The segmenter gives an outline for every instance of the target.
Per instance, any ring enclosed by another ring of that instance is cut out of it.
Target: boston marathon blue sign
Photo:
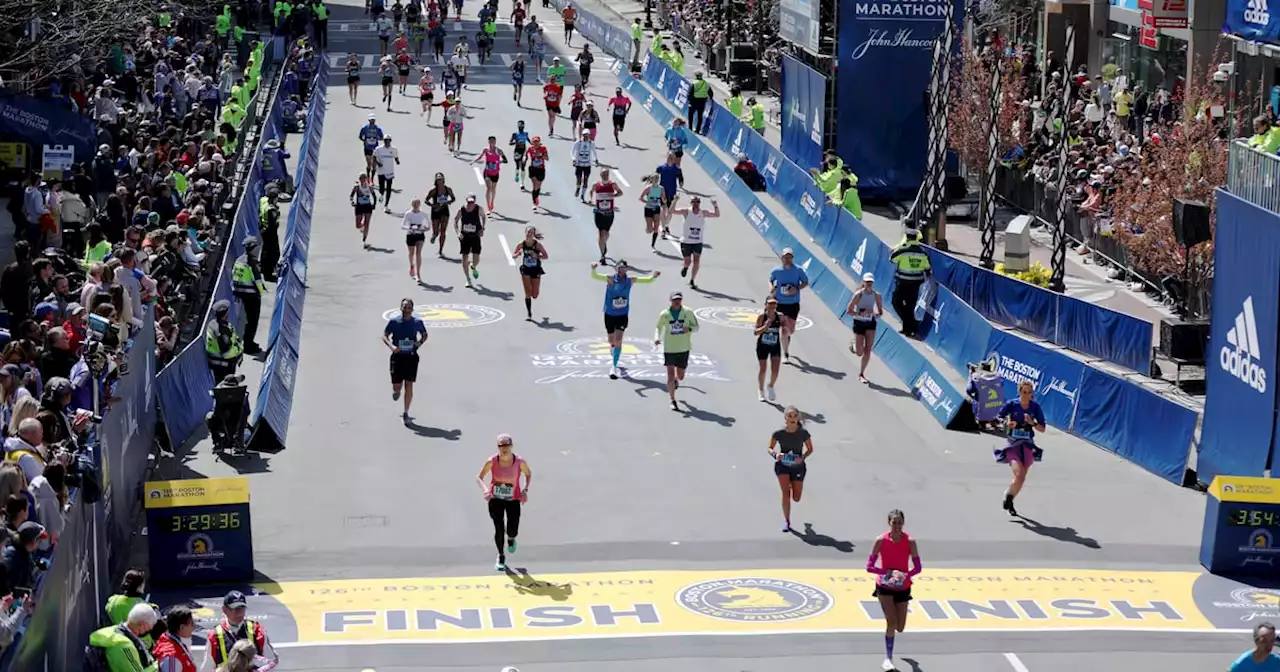
[[[947,0],[893,0],[869,1],[856,0],[841,3],[839,17],[837,87],[838,116],[837,151],[859,178],[859,189],[864,199],[908,200],[913,198],[922,180],[926,160],[927,128],[926,92],[931,82],[933,41],[943,32]],[[963,0],[949,0],[957,2],[954,16],[958,26],[963,16]]]

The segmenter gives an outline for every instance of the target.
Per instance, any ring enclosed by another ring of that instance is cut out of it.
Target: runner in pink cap
[[[531,482],[531,471],[527,462],[514,453],[512,436],[502,432],[496,438],[498,451],[485,462],[477,478],[477,482],[488,505],[489,514],[494,525],[494,542],[498,552],[494,571],[506,572],[506,555],[516,553],[522,503],[526,502]],[[524,478],[523,487],[520,482],[522,474]]]

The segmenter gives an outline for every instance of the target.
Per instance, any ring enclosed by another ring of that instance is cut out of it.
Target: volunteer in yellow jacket
[[[677,291],[670,294],[670,306],[662,311],[658,317],[654,337],[654,345],[663,344],[664,354],[664,362],[667,374],[667,388],[672,410],[679,410],[674,392],[684,378],[690,357],[691,347],[691,335],[698,330],[698,322],[693,310],[684,307],[682,292]]]
[[[841,180],[838,191],[838,200],[833,199],[832,203],[838,203],[860,221],[863,219],[862,207],[859,194],[857,188],[857,176],[847,172]]]
[[[1274,155],[1280,148],[1280,125],[1275,124],[1265,115],[1259,115],[1253,122],[1255,134],[1248,141],[1248,145],[1254,149],[1263,153]]]

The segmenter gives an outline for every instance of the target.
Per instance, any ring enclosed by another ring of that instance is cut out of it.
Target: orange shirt
[[[576,10],[572,7],[566,7],[562,13],[563,20],[567,23],[571,23],[575,21],[576,17]]]

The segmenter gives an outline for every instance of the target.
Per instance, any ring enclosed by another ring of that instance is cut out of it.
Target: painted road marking
[[[481,170],[479,166],[472,166],[472,169],[477,181],[481,187],[485,187],[483,176]]]
[[[592,573],[509,578],[504,576],[326,581],[265,584],[249,600],[250,613],[267,615],[264,624],[283,647],[396,643],[468,643],[633,637],[823,633],[881,633],[884,628],[879,603],[872,596],[872,576],[857,570],[790,569],[751,571],[679,571]],[[1021,570],[1004,568],[981,570],[931,570],[915,578],[912,629],[917,632],[1172,631],[1218,633],[1192,596],[1201,574],[1194,572],[1138,572],[1053,569]]]
[[[706,307],[695,310],[695,315],[700,322],[705,322],[719,326],[746,329],[754,329],[758,315],[760,315],[763,309],[758,307],[739,306],[737,307]],[[802,330],[813,326],[813,321],[808,317],[801,315],[796,321],[796,330]]]
[[[517,263],[511,255],[513,249],[509,244],[507,240],[503,234],[498,234],[499,241],[504,251],[504,256],[507,261],[509,266],[516,267]]]
[[[414,314],[425,323],[428,328],[459,328],[479,326],[498,322],[505,318],[505,313],[497,309],[469,304],[425,304],[416,306]],[[398,308],[385,311],[382,315],[382,320],[390,320],[401,314]]]
[[[1017,655],[1013,653],[1005,653],[1004,656],[1007,661],[1015,672],[1029,672],[1028,668],[1024,665]]]
[[[613,364],[611,347],[605,338],[589,337],[560,342],[553,353],[530,354],[531,365],[539,372],[535,384],[552,384],[570,380],[607,378]],[[665,379],[666,374],[664,353],[661,345],[654,345],[652,341],[638,338],[624,338],[618,364],[623,370],[623,377],[634,379]],[[718,362],[704,353],[695,351],[690,354],[685,380],[725,382],[731,381],[718,368]]]
[[[629,183],[625,178],[620,171],[616,169],[612,169],[611,172],[615,180],[619,182],[625,187],[629,189],[631,185]]]
[[[684,254],[679,241],[678,241],[673,237],[666,237],[666,241],[672,246],[676,253],[679,257],[683,258]]]
[[[477,61],[471,63],[467,66],[468,72],[478,69],[487,70],[493,69],[510,70],[511,65],[515,60],[514,54],[495,54],[494,59],[482,64]],[[361,63],[361,70],[377,70],[381,58],[380,54],[365,53],[357,55]],[[347,59],[346,55],[337,54],[328,56],[332,72],[331,76],[341,74],[345,76],[345,66]],[[445,63],[424,59],[419,65],[436,66],[443,66]],[[592,72],[605,72],[608,68],[602,67],[593,67]]]

